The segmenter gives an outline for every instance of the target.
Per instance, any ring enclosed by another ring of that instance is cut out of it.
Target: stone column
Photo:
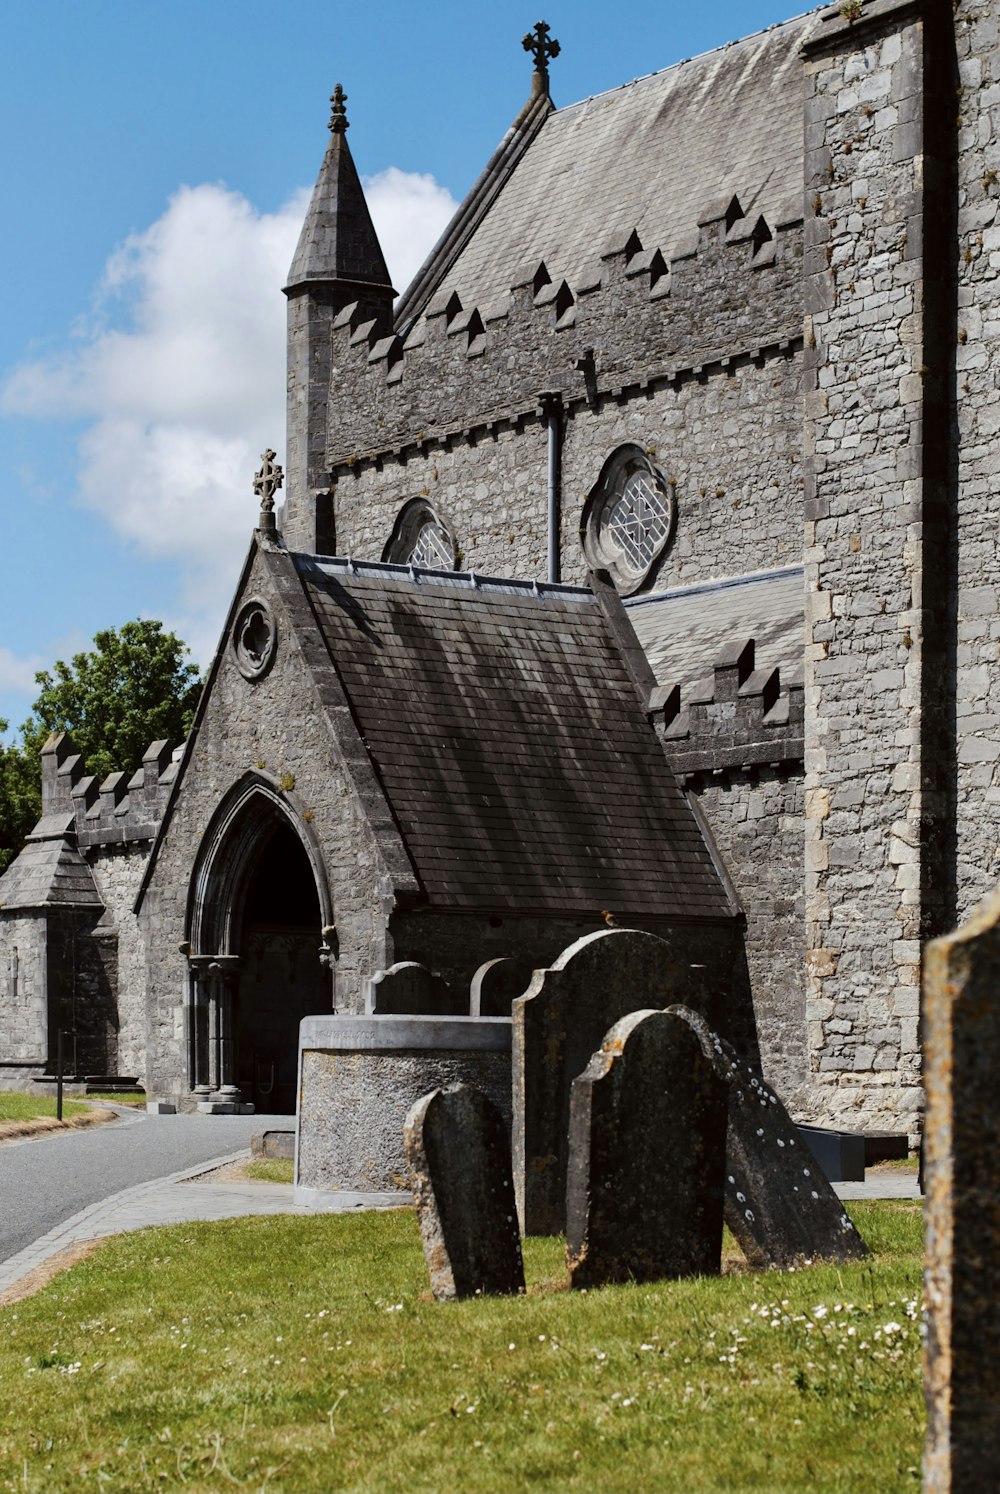
[[[235,1081],[234,984],[238,978],[239,958],[231,955],[191,956],[192,988],[192,1057],[193,1089],[198,1098],[198,1110],[203,1113],[233,1113],[241,1108],[241,1093]]]

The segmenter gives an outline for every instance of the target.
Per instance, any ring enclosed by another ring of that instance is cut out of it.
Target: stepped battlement
[[[796,202],[774,223],[744,208],[733,194],[706,205],[685,241],[669,246],[644,244],[635,230],[597,255],[589,268],[568,279],[556,264],[542,260],[517,270],[505,295],[486,303],[465,305],[459,289],[441,289],[412,323],[390,326],[357,300],[346,305],[332,318],[327,462],[334,475],[376,455],[394,453],[470,426],[470,410],[488,423],[535,409],[540,391],[560,393],[565,404],[593,402],[655,377],[697,375],[709,363],[786,348],[801,330],[802,212]]]
[[[117,770],[100,781],[87,772],[87,766],[68,733],[51,734],[42,751],[42,817],[72,811],[78,843],[81,849],[152,840],[162,818],[171,786],[177,774],[181,750],[166,740],[153,741],[144,753],[141,766],[131,773]]]
[[[678,684],[658,686],[651,695],[647,710],[663,740],[675,772],[685,781],[701,775],[749,767],[801,761],[804,755],[804,692],[801,666],[793,671],[755,668],[755,639],[748,638],[717,661],[709,675],[683,687]]]

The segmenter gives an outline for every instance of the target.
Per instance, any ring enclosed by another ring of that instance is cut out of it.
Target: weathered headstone
[[[367,981],[365,1015],[418,1015],[441,1016],[468,1014],[468,1003],[461,993],[454,991],[442,977],[418,962],[401,961],[383,971],[379,971]]]
[[[585,936],[563,951],[550,969],[536,970],[526,993],[512,1004],[513,1115],[512,1134],[514,1177],[522,1231],[526,1234],[554,1234],[564,1230],[571,1083],[583,1070],[613,1024],[636,1010],[664,1006],[684,997],[691,1002],[692,972],[662,939],[637,930],[611,929]]]
[[[925,1293],[929,1315],[924,1368],[929,1431],[924,1462],[924,1494],[977,1494],[1000,1486],[1000,1082],[1000,890],[982,904],[959,932],[927,945],[924,963],[924,1074],[927,1102],[924,1138],[926,1213]]]
[[[567,1198],[567,1254],[572,1286],[582,1288],[630,1280],[643,1281],[719,1273],[721,1256],[728,1092],[681,1007],[670,1011],[637,1011],[614,1025],[582,1074],[574,1080],[571,1093]]]
[[[513,1001],[527,991],[533,974],[533,966],[527,961],[513,957],[501,957],[486,962],[477,969],[472,980],[470,990],[470,1010],[472,1016],[495,1016],[510,1017]]]
[[[751,1266],[787,1268],[805,1261],[850,1261],[865,1257],[869,1252],[812,1152],[801,1137],[778,1096],[703,1019],[688,1011],[686,1016],[699,1036],[704,1052],[728,1087],[728,1114],[725,1219]]]
[[[511,1294],[524,1290],[524,1275],[511,1172],[508,1134],[498,1110],[480,1091],[462,1084],[430,1092],[411,1108],[404,1126],[404,1144],[434,1296],[446,1300],[482,1294]]]

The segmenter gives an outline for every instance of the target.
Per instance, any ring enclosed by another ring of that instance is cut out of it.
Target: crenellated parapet
[[[83,756],[77,752],[68,732],[51,735],[42,751],[42,817],[71,811],[78,845],[82,849],[153,840],[179,765],[179,752],[167,740],[153,741],[144,754],[141,766],[132,773],[115,771],[101,781],[89,774]]]
[[[666,748],[672,767],[682,780],[733,770],[803,761],[804,697],[801,669],[782,672],[778,669],[755,668],[755,641],[750,637],[718,660],[710,675],[687,685],[658,686],[650,697],[648,712]]]
[[[376,455],[400,452],[480,423],[514,418],[535,408],[540,390],[560,393],[564,405],[620,397],[623,389],[664,377],[697,377],[710,364],[782,349],[801,335],[802,212],[797,202],[773,222],[744,209],[733,194],[707,205],[685,242],[669,246],[644,243],[635,230],[597,254],[589,267],[569,277],[547,260],[525,265],[512,276],[507,294],[485,304],[465,305],[460,288],[442,287],[414,322],[391,326],[359,301],[346,304],[332,320],[327,461],[334,475]]]

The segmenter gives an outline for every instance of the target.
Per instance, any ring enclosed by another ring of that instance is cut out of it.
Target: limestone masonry
[[[273,513],[270,488],[188,743],[153,743],[144,761],[95,784],[65,737],[45,749],[43,820],[0,882],[0,1083],[50,1074],[61,1028],[79,1077],[131,1075],[178,1106],[296,1108],[301,1021],[363,1011],[370,982],[409,962],[465,1013],[481,966],[547,970],[573,942],[608,927],[635,928],[668,940],[689,985],[663,998],[695,1006],[785,1100],[795,1120],[915,1134],[921,1129],[920,998],[923,944],[951,930],[996,883],[1000,821],[1000,491],[996,435],[1000,429],[1000,0],[868,0],[822,9],[594,98],[556,109],[542,51],[527,102],[412,285],[396,298],[348,144],[347,96],[335,90],[328,145],[288,279],[288,415],[285,507]]]

